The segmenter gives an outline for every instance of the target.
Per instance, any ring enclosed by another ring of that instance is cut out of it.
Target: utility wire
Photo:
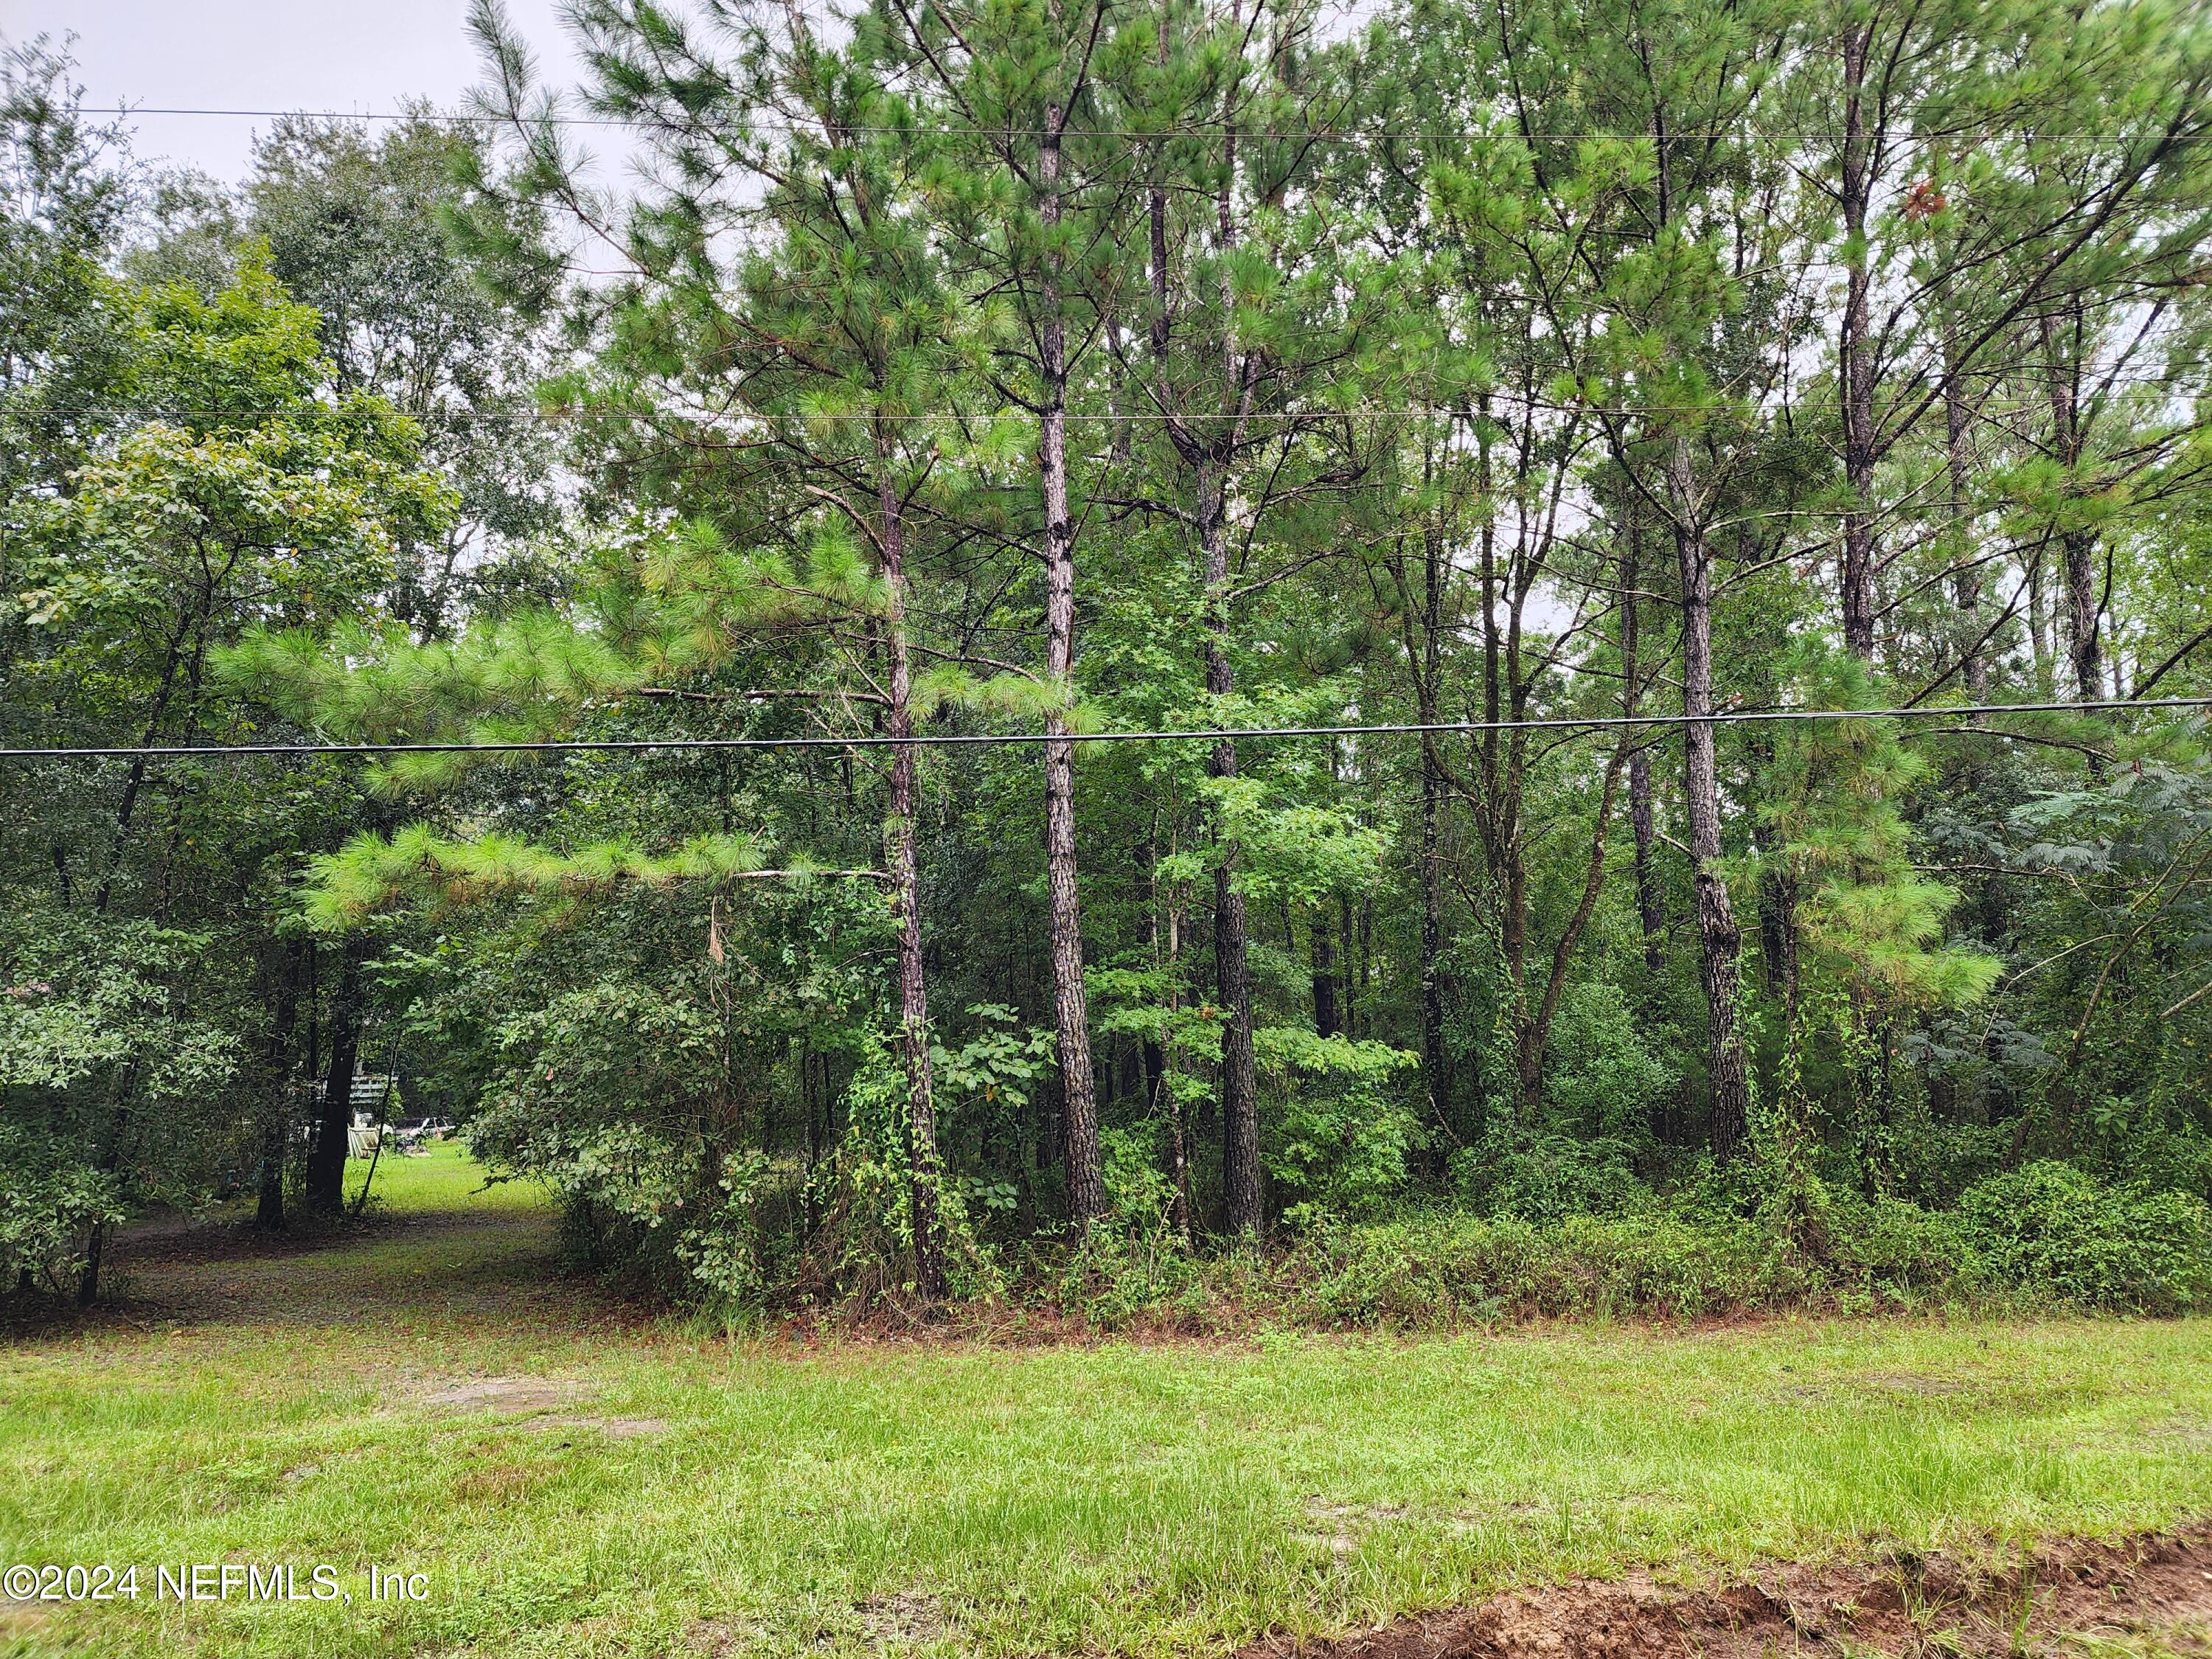
[[[582,127],[665,131],[684,130],[675,118],[449,112],[349,112],[332,110],[139,106],[121,107],[120,115],[380,122],[441,122],[461,125]],[[1649,141],[1649,131],[1528,131],[1505,129],[1473,130],[1382,129],[1336,132],[1296,130],[1237,131],[1238,141],[1347,144],[1456,140],[1486,143],[1580,142],[1589,140]],[[2018,137],[2040,143],[2112,145],[2211,139],[2212,132],[2131,134],[2118,132],[2041,133],[2012,128],[1897,135],[1898,143],[1963,143]],[[1055,136],[1041,128],[945,126],[917,122],[905,125],[836,123],[838,132],[854,135],[1036,138]],[[1057,136],[1140,143],[1183,142],[1201,135],[1199,129],[1108,130]],[[1757,129],[1741,134],[1749,138],[1840,141],[1859,136],[1835,129]],[[817,133],[821,124],[760,122],[744,124],[748,133],[792,135]],[[1693,141],[1711,136],[1688,129],[1676,137]]]
[[[1000,419],[1028,419],[1033,411],[1012,407],[967,413],[949,410],[787,412],[686,408],[438,410],[421,415],[401,408],[365,409],[312,400],[288,407],[216,408],[28,405],[12,409],[0,401],[0,419],[94,420],[123,419],[214,421],[308,415],[349,418],[448,421],[457,426],[509,422],[614,422],[714,424],[766,428],[780,422],[802,426],[826,423],[980,425]],[[1763,404],[1734,402],[1606,404],[1548,399],[1499,389],[1470,391],[1463,402],[1417,406],[1358,405],[1337,409],[1175,413],[1157,410],[1066,411],[1061,418],[1069,423],[1273,422],[1323,424],[1337,419],[1465,418],[1479,415],[1478,401],[1560,413],[1617,416],[1765,412]],[[1983,415],[2040,413],[2048,408],[2045,401],[2027,398],[1977,402],[1973,410]],[[2179,396],[2185,385],[2179,375],[2133,378],[2110,383],[2112,390],[2167,391]]]
[[[2212,708],[2212,695],[2170,698],[1834,709],[1791,708],[1723,711],[1704,716],[1673,714],[1578,718],[1283,727],[1249,727],[1048,733],[1036,732],[890,736],[510,740],[443,743],[295,744],[0,748],[0,760],[206,758],[221,757],[315,755],[369,757],[428,754],[986,747],[1054,743],[1188,742],[1294,738],[1601,730],[1763,722],[1948,718],[2046,713],[2078,713]],[[1993,738],[2014,735],[1992,730]]]

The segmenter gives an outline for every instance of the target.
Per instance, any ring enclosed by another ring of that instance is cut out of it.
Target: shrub
[[[1547,1134],[1518,1143],[1497,1137],[1454,1155],[1451,1169],[1460,1190],[1478,1209],[1534,1222],[1559,1221],[1571,1216],[1607,1216],[1650,1206],[1655,1195],[1630,1167],[1630,1147],[1614,1139],[1587,1140]]]
[[[1511,1316],[1623,1315],[1641,1312],[1690,1316],[1789,1300],[1805,1288],[1788,1264],[1776,1259],[1751,1224],[1703,1225],[1661,1212],[1639,1216],[1574,1216],[1540,1224],[1513,1215],[1482,1217],[1461,1211],[1439,1211],[1402,1220],[1341,1231],[1315,1240],[1284,1264],[1293,1281],[1282,1288],[1312,1316],[1340,1322],[1404,1327],[1483,1322]]]
[[[1617,1137],[1643,1135],[1662,1104],[1674,1094],[1681,1082],[1679,1069],[1650,1046],[1620,987],[1600,980],[1571,987],[1560,1003],[1553,1027],[1544,1087],[1547,1104],[1558,1121],[1576,1126],[1583,1132]]]
[[[2046,1160],[1983,1181],[1965,1193],[1960,1208],[1967,1236],[1980,1252],[1986,1273],[1997,1282],[2044,1289],[2083,1306],[2170,1313],[2212,1302],[2212,1220],[2203,1200],[2182,1192],[2114,1188],[2069,1164]]]
[[[1828,1188],[1821,1261],[1826,1279],[1832,1284],[1891,1305],[1912,1305],[1930,1297],[1962,1293],[1979,1281],[1979,1262],[1965,1224],[1958,1214],[1929,1210],[1901,1200],[1885,1198],[1869,1203],[1842,1188]]]
[[[1262,1119],[1262,1159],[1268,1175],[1291,1198],[1285,1217],[1294,1227],[1322,1223],[1331,1218],[1372,1213],[1404,1185],[1411,1155],[1424,1141],[1421,1127],[1395,1079],[1417,1063],[1416,1054],[1376,1042],[1319,1036],[1297,1028],[1262,1028],[1255,1037],[1259,1066],[1276,1098]]]

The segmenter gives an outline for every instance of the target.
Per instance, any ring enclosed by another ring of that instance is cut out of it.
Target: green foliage
[[[1679,1066],[1649,1036],[1619,986],[1598,980],[1575,986],[1563,998],[1556,1019],[1545,1081],[1545,1104],[1553,1119],[1580,1134],[1641,1141],[1682,1084]]]
[[[451,510],[451,496],[439,480],[418,469],[417,429],[377,398],[356,395],[332,407],[310,397],[322,368],[312,312],[288,300],[258,256],[249,254],[232,285],[210,299],[181,284],[122,293],[133,368],[125,394],[176,414],[140,428],[75,473],[72,489],[32,519],[32,556],[19,571],[15,599],[33,627],[76,627],[111,647],[172,610],[195,586],[220,580],[226,596],[247,588],[265,614],[340,614],[389,575],[400,538],[434,532]]]
[[[1533,1222],[1554,1222],[1573,1215],[1615,1215],[1636,1210],[1652,1200],[1653,1194],[1634,1172],[1630,1146],[1620,1140],[1591,1139],[1553,1134],[1535,1136],[1522,1141],[1504,1134],[1455,1153],[1451,1166],[1459,1188],[1488,1213],[1516,1217]]]
[[[1944,923],[1961,897],[1958,891],[1913,872],[1905,798],[1929,775],[1927,763],[1906,747],[1894,721],[1792,722],[1778,736],[1760,815],[1781,838],[1778,857],[1795,885],[1810,969],[1835,977],[1858,1003],[1955,1009],[1987,994],[2002,969],[2000,959],[1983,951],[1946,941]],[[1877,706],[1883,696],[1863,661],[1800,641],[1783,670],[1798,707],[1841,708]]]
[[[1417,1063],[1417,1055],[1376,1042],[1320,1037],[1301,1028],[1271,1027],[1257,1033],[1258,1061],[1274,1100],[1261,1150],[1267,1170],[1286,1194],[1285,1219],[1296,1227],[1331,1217],[1370,1214],[1404,1187],[1412,1153],[1426,1142],[1414,1112],[1393,1080]]]
[[[2150,1192],[2112,1188],[2077,1169],[2047,1160],[1992,1177],[1969,1188],[1961,1200],[1961,1217],[1994,1279],[2041,1289],[2081,1305],[2170,1313],[2200,1307],[2212,1296],[2212,1213],[2200,1197],[2176,1191]]]
[[[53,945],[5,1016],[11,1248],[62,1279],[114,1213],[252,1183],[274,1211],[311,1101],[358,1062],[403,1072],[408,1097],[465,1117],[504,1172],[544,1176],[601,1267],[727,1313],[777,1304],[881,1310],[937,1281],[931,1206],[958,1294],[1042,1296],[1115,1322],[1242,1295],[1395,1321],[1431,1296],[1458,1312],[1865,1305],[1999,1294],[2160,1310],[2196,1305],[2193,1204],[2212,1199],[2212,753],[2197,715],[2100,702],[2206,686],[2212,34],[2163,3],[2094,9],[1398,2],[1352,33],[1291,6],[861,5],[827,30],[806,12],[580,0],[582,104],[651,135],[649,166],[596,181],[500,9],[477,9],[499,121],[278,122],[240,187],[137,171],[42,46],[0,65],[0,711],[14,746],[419,745],[404,755],[26,763],[0,781],[0,908]],[[1081,744],[1071,769],[1030,738],[1182,731],[1187,740]],[[1717,726],[1674,718],[1708,696],[1723,711],[1829,715]],[[568,270],[580,245],[619,253],[621,273]]]
[[[701,835],[665,854],[650,854],[622,840],[602,841],[562,854],[536,847],[516,837],[494,833],[464,842],[442,838],[419,823],[386,838],[364,831],[337,852],[312,860],[302,908],[312,925],[332,932],[359,927],[377,913],[404,901],[428,897],[450,906],[526,894],[583,898],[603,896],[623,883],[663,888],[680,880],[718,887],[761,871],[761,850],[750,839],[726,835]]]
[[[52,1290],[69,1289],[99,1227],[156,1201],[190,1204],[210,1182],[245,1125],[230,1087],[240,1069],[239,1042],[224,1022],[192,1006],[195,972],[203,971],[209,937],[127,919],[100,920],[33,902],[0,927],[0,1274],[33,1273]]]

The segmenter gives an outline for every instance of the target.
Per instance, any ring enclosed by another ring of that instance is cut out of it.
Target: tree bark
[[[93,896],[92,908],[96,914],[105,915],[127,845],[135,809],[147,776],[148,766],[145,756],[132,758],[118,805],[106,867]],[[183,650],[195,619],[189,615],[181,619],[170,640],[142,741],[143,745],[151,746],[159,734],[183,659]]]
[[[1638,741],[1627,760],[1628,793],[1633,845],[1633,874],[1646,972],[1656,979],[1664,968],[1663,933],[1664,921],[1656,858],[1656,834],[1649,747]],[[1644,691],[1639,586],[1643,577],[1640,529],[1632,518],[1628,550],[1622,572],[1622,647],[1624,674],[1624,713],[1632,716],[1639,710]]]
[[[886,592],[887,731],[899,744],[892,751],[886,848],[897,919],[897,971],[901,1017],[900,1049],[908,1090],[907,1133],[917,1291],[925,1301],[939,1300],[947,1293],[947,1279],[938,1206],[939,1172],[922,946],[915,821],[916,802],[915,750],[903,741],[912,737],[911,676],[904,605],[903,530],[901,504],[886,464],[878,476],[883,572]],[[889,461],[889,439],[878,433],[878,460]]]
[[[1045,753],[1047,807],[1046,852],[1058,1057],[1062,1079],[1068,1201],[1072,1218],[1085,1231],[1105,1209],[1083,960],[1073,778],[1073,751],[1065,714],[1056,709],[1048,715]],[[1074,623],[1074,529],[1069,505],[1066,422],[1067,370],[1059,252],[1049,253],[1041,283],[1040,367],[1043,393],[1040,439],[1040,465],[1047,536],[1047,667],[1055,684],[1072,696]],[[1049,237],[1060,222],[1061,108],[1049,105],[1040,161],[1041,216]]]
[[[1425,731],[1420,742],[1421,767],[1418,851],[1421,890],[1419,982],[1423,1067],[1435,1121],[1449,1128],[1454,1080],[1445,1034],[1445,993],[1442,965],[1443,866],[1440,823],[1446,784],[1437,753],[1437,733]],[[1435,529],[1425,526],[1423,533],[1424,571],[1423,638],[1415,686],[1419,721],[1426,727],[1441,723],[1438,684],[1441,671],[1443,588],[1443,553]]]
[[[363,1005],[361,968],[366,948],[359,937],[349,937],[341,947],[337,981],[333,988],[330,1022],[331,1050],[318,1136],[307,1164],[304,1196],[309,1207],[335,1214],[342,1209],[351,1091],[356,1071]]]
[[[1316,1032],[1325,1039],[1335,1035],[1339,1030],[1338,991],[1335,948],[1331,933],[1330,906],[1324,901],[1314,912],[1310,926],[1311,981]]]
[[[88,1237],[84,1266],[81,1270],[76,1300],[79,1308],[89,1308],[97,1298],[99,1278],[101,1267],[107,1226],[102,1220],[94,1224]]]
[[[1956,358],[1954,340],[1946,338],[1947,373],[1944,392],[1948,482],[1951,495],[1949,515],[1955,528],[1955,557],[1959,563],[1954,577],[1954,596],[1959,612],[1962,678],[1971,702],[1987,702],[1990,687],[1988,660],[1981,641],[1981,575],[1971,542],[1968,501],[1971,485],[1968,441],[1970,416],[1962,390],[1963,365]]]
[[[1213,927],[1217,998],[1224,1022],[1219,1078],[1223,1121],[1224,1227],[1233,1236],[1254,1236],[1264,1224],[1264,1200],[1260,1163],[1256,1070],[1245,900],[1235,882],[1239,848],[1233,837],[1221,836],[1214,874]],[[1218,700],[1234,690],[1230,654],[1228,514],[1231,471],[1239,440],[1235,428],[1225,438],[1193,434],[1178,418],[1170,420],[1168,432],[1177,458],[1192,474],[1205,599],[1204,671],[1207,691]],[[1165,191],[1156,179],[1148,196],[1150,339],[1163,412],[1176,407],[1169,377],[1170,317]],[[1221,419],[1242,425],[1243,377],[1234,338],[1226,328],[1232,302],[1225,266],[1222,278]],[[1224,255],[1237,241],[1231,191],[1235,170],[1236,130],[1232,123],[1224,135],[1223,179],[1215,198],[1218,246]],[[1237,776],[1237,754],[1233,738],[1216,742],[1207,758],[1209,777],[1224,781]],[[1164,11],[1158,24],[1155,62],[1165,65],[1170,50],[1169,22]]]
[[[1632,827],[1634,846],[1634,878],[1644,957],[1648,974],[1656,977],[1664,969],[1664,920],[1656,855],[1656,830],[1649,750],[1639,744],[1627,763]]]
[[[1214,934],[1217,991],[1224,1022],[1222,1066],[1225,1227],[1231,1235],[1255,1235],[1264,1222],[1259,1144],[1256,1068],[1244,896],[1234,884],[1238,845],[1224,837],[1214,872]],[[1214,698],[1225,697],[1233,689],[1233,671],[1226,648],[1227,536],[1220,479],[1202,465],[1200,477],[1201,529],[1208,616],[1205,655],[1206,686]],[[1224,738],[1215,744],[1208,758],[1208,775],[1217,780],[1234,779],[1238,772],[1235,741]]]
[[[1195,1208],[1192,1200],[1189,1158],[1190,1133],[1182,1100],[1176,1094],[1169,1056],[1158,1043],[1147,1043],[1146,1058],[1152,1109],[1164,1115],[1170,1128],[1170,1171],[1174,1195],[1170,1206],[1170,1224],[1187,1249],[1195,1247]],[[1182,1007],[1180,982],[1181,912],[1173,904],[1167,907],[1167,938],[1163,959],[1158,931],[1160,907],[1155,886],[1151,921],[1154,963],[1167,969],[1167,1008],[1171,1027]]]
[[[2069,526],[2060,532],[2069,660],[2074,674],[2075,695],[2083,702],[2097,702],[2105,696],[2100,634],[2101,617],[2096,581],[2097,534],[2093,529]],[[2070,474],[2079,466],[2084,447],[2071,356],[2062,349],[2052,319],[2046,314],[2040,322],[2052,419],[2052,447],[2061,464]]]
[[[1875,642],[1875,579],[1878,558],[1874,526],[1874,472],[1877,456],[1874,416],[1874,363],[1869,339],[1870,275],[1865,235],[1872,180],[1866,112],[1865,83],[1873,27],[1866,24],[1846,28],[1842,46],[1845,94],[1839,199],[1846,249],[1846,290],[1838,336],[1838,374],[1847,497],[1843,516],[1842,611],[1845,645],[1856,657],[1871,659]]]
[[[1681,599],[1685,730],[1685,816],[1692,871],[1694,908],[1700,939],[1701,976],[1708,1006],[1708,1053],[1711,1139],[1715,1153],[1725,1163],[1741,1149],[1748,1115],[1748,1068],[1737,1015],[1741,939],[1727,886],[1718,866],[1723,850],[1717,774],[1711,627],[1712,559],[1709,545],[1695,514],[1688,439],[1676,437],[1669,465]]]
[[[256,1226],[264,1230],[280,1230],[284,1226],[283,1182],[284,1163],[291,1121],[293,1039],[296,1021],[301,947],[298,940],[287,940],[276,975],[269,1061],[275,1080],[276,1097],[269,1122],[264,1127],[257,1182]]]

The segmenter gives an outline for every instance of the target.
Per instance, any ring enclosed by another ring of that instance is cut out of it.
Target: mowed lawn
[[[1594,1326],[1418,1340],[1291,1336],[1218,1345],[1026,1347],[721,1339],[618,1314],[554,1273],[550,1220],[535,1197],[445,1153],[386,1164],[385,1219],[343,1249],[224,1258],[145,1241],[125,1255],[128,1300],[92,1327],[9,1338],[0,1352],[0,1562],[137,1565],[137,1601],[0,1610],[0,1652],[308,1656],[1219,1652],[1271,1629],[1340,1632],[1508,1586],[1647,1563],[1689,1579],[1756,1560],[2161,1527],[2212,1510],[2212,1322],[1784,1322],[1692,1333]],[[221,1562],[336,1566],[351,1601],[156,1603],[155,1565]],[[369,1601],[368,1568],[425,1574],[422,1601]]]

